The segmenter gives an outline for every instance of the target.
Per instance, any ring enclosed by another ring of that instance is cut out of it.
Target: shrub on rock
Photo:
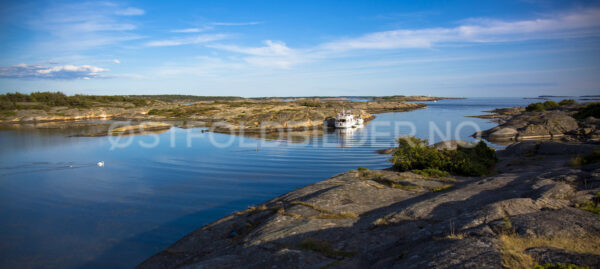
[[[594,103],[586,106],[580,109],[579,109],[577,113],[573,115],[574,118],[579,119],[584,119],[591,116],[595,118],[600,118],[600,103]]]
[[[495,150],[488,147],[486,143],[481,141],[473,147],[463,147],[459,146],[456,150],[440,150],[428,145],[427,140],[423,140],[415,137],[406,137],[398,140],[399,146],[395,151],[391,159],[395,169],[400,171],[423,170],[430,171],[437,170],[446,172],[457,175],[470,176],[479,176],[489,173],[497,161]]]

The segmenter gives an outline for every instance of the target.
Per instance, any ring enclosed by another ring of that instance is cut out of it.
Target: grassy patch
[[[583,210],[591,212],[600,215],[600,207],[597,206],[599,205],[593,202],[586,202],[581,204],[580,204],[578,208]]]
[[[286,211],[285,208],[281,207],[277,209],[276,212],[278,214],[291,217],[296,219],[300,219],[303,217],[300,215],[295,213],[289,212]]]
[[[583,156],[578,156],[571,160],[572,161],[568,164],[571,166],[581,166],[593,163],[599,162],[600,160],[600,150],[595,150],[591,153]]]
[[[156,115],[168,117],[181,118],[185,118],[194,115],[200,115],[204,114],[208,112],[217,110],[217,108],[210,106],[206,107],[190,106],[175,108],[165,109],[152,109],[148,111],[147,115]]]
[[[313,209],[321,213],[314,218],[323,219],[339,219],[356,218],[360,216],[356,213],[347,211],[337,212],[336,212],[319,207],[318,206],[314,204],[301,201],[293,201],[289,204],[296,205],[302,205]]]
[[[450,184],[446,184],[448,185],[444,185],[440,187],[432,189],[431,191],[434,192],[439,192],[447,190],[452,188],[454,186]]]
[[[418,169],[412,170],[411,172],[424,176],[429,177],[433,177],[437,178],[446,177],[450,175],[450,173],[434,168],[427,168],[425,169],[420,170]]]
[[[373,225],[376,226],[385,226],[389,225],[389,224],[388,220],[384,217],[380,217],[382,218],[379,218],[373,222]]]
[[[380,177],[376,177],[378,178],[371,179],[374,181],[392,188],[401,189],[410,191],[414,191],[422,188],[420,187],[422,186],[406,183],[400,182],[396,182],[386,178]]]
[[[353,212],[345,211],[343,211],[339,213],[322,213],[316,216],[316,218],[321,219],[340,219],[355,218],[359,217],[359,215]]]
[[[389,185],[393,188],[406,190],[410,191],[414,191],[422,188],[420,187],[422,186],[410,184],[397,183],[393,183]]]
[[[450,234],[445,237],[447,239],[457,240],[461,240],[465,238],[464,237],[462,234]]]
[[[264,211],[272,208],[270,208],[263,204],[264,205],[256,206],[251,206],[244,210],[233,213],[238,216],[246,215],[246,214],[250,215]]]
[[[301,249],[308,250],[320,253],[326,256],[334,258],[341,258],[339,257],[346,258],[353,257],[357,254],[355,252],[347,251],[335,250],[329,242],[312,238],[305,238],[296,246]]]
[[[585,202],[579,205],[578,206],[579,209],[585,210],[600,215],[600,205],[599,207],[600,201],[600,192],[597,192],[595,197],[594,197],[592,201]]]
[[[9,116],[16,116],[16,112],[11,110],[1,110],[0,112],[0,116],[8,117]]]
[[[531,268],[536,265],[534,259],[523,252],[527,249],[537,247],[552,247],[579,253],[599,255],[600,253],[600,237],[592,236],[578,238],[556,237],[522,237],[514,233],[509,234],[502,234],[499,238],[502,243],[501,251],[503,257],[503,261],[502,265],[507,268]]]
[[[589,267],[587,266],[580,266],[572,264],[563,264],[559,263],[555,264],[545,263],[547,264],[539,265],[541,264],[537,264],[532,268],[535,269],[589,269]]]
[[[437,170],[457,175],[470,176],[480,176],[490,173],[497,160],[495,150],[489,147],[482,141],[473,147],[459,147],[455,150],[439,150],[429,146],[427,140],[422,140],[415,137],[406,137],[398,140],[399,146],[393,154],[391,161],[394,165],[394,168],[400,171],[422,170],[433,171]]]

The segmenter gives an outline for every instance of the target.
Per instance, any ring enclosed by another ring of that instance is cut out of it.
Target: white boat
[[[353,114],[349,113],[346,113],[344,109],[342,112],[337,115],[335,122],[335,127],[338,128],[356,128],[363,127],[364,121],[362,118],[355,119]]]

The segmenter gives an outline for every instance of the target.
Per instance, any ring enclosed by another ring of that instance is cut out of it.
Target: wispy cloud
[[[575,38],[581,37],[600,36],[600,9],[589,9],[545,16],[536,19],[515,21],[506,21],[480,18],[464,20],[457,27],[444,28],[404,29],[370,33],[361,36],[341,39],[320,44],[310,48],[298,49],[288,47],[285,43],[267,40],[264,47],[247,47],[234,45],[216,44],[206,45],[209,47],[247,55],[244,60],[255,65],[288,68],[294,65],[324,58],[337,57],[358,50],[384,50],[426,48],[442,45],[457,43],[475,43],[508,42],[528,40]]]
[[[74,65],[51,66],[46,66],[31,64],[20,64],[6,67],[0,67],[0,78],[22,78],[45,79],[60,79],[64,80],[87,79],[106,77],[100,74],[100,73],[109,71],[109,69],[102,68],[89,65],[82,65],[78,66]]]
[[[196,33],[208,31],[213,29],[217,26],[240,26],[255,25],[263,23],[261,22],[211,22],[213,23],[208,23],[200,27],[196,27],[172,30],[171,32],[178,33]]]
[[[208,45],[208,47],[216,48],[224,50],[246,54],[258,56],[288,56],[294,53],[295,51],[286,46],[286,44],[280,41],[276,41],[266,40],[264,42],[265,46],[261,47],[242,47],[234,45]]]
[[[129,7],[124,9],[118,10],[115,13],[115,14],[125,16],[135,16],[144,15],[145,13],[146,12],[142,9],[137,8],[133,7]]]
[[[207,34],[205,35],[199,35],[194,37],[184,38],[180,38],[163,40],[153,41],[146,43],[146,46],[153,47],[158,47],[177,46],[193,44],[201,44],[224,39],[229,36],[225,34]]]
[[[263,23],[261,22],[212,22],[214,23],[210,23],[210,25],[219,26],[240,26],[255,25]]]
[[[178,33],[197,33],[207,31],[212,29],[214,28],[209,26],[205,26],[203,27],[189,28],[172,30],[171,32]]]
[[[530,20],[512,21],[505,21],[479,18],[465,20],[461,25],[451,28],[401,29],[389,31],[370,33],[359,37],[343,39],[323,44],[319,47],[328,50],[379,49],[418,48],[427,48],[444,43],[459,42],[463,43],[504,42],[543,39],[572,38],[600,35],[600,13],[600,9],[588,9]]]
[[[259,47],[243,47],[234,45],[212,44],[206,45],[209,47],[234,52],[248,55],[250,56],[244,58],[245,61],[254,65],[270,67],[288,68],[296,64],[306,61],[308,56],[300,51],[290,48],[284,43],[280,41],[265,40],[264,42],[265,46]]]
[[[48,33],[51,37],[45,42],[40,42],[39,45],[46,47],[52,46],[52,50],[84,50],[123,42],[141,38],[141,36],[132,32],[138,28],[136,23],[126,18],[128,16],[143,15],[144,11],[140,9],[132,7],[123,9],[115,4],[104,2],[84,2],[72,4],[53,5],[38,12],[39,13],[30,13],[26,25],[34,30]],[[60,47],[55,45],[60,43]]]

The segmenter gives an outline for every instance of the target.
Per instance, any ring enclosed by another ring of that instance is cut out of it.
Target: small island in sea
[[[368,121],[374,118],[374,113],[396,112],[407,111],[426,107],[426,104],[413,102],[417,101],[431,101],[449,99],[444,97],[408,96],[395,101],[399,97],[360,97],[366,101],[350,101],[344,98],[316,97],[284,98],[280,97],[258,98],[189,96],[181,95],[103,96],[80,95],[68,96],[60,92],[35,92],[30,94],[10,93],[0,95],[0,123],[17,127],[59,127],[70,124],[74,121],[89,120],[115,120],[141,122],[149,121],[163,124],[161,126],[210,127],[219,122],[221,126],[215,126],[215,131],[225,132],[230,131],[250,133],[261,131],[273,132],[282,129],[292,131],[322,126],[326,119],[335,117],[340,110],[346,109]],[[86,136],[102,135],[100,133],[80,134]],[[162,129],[158,125],[154,125],[153,130]],[[394,100],[395,102],[383,101],[381,100]]]

